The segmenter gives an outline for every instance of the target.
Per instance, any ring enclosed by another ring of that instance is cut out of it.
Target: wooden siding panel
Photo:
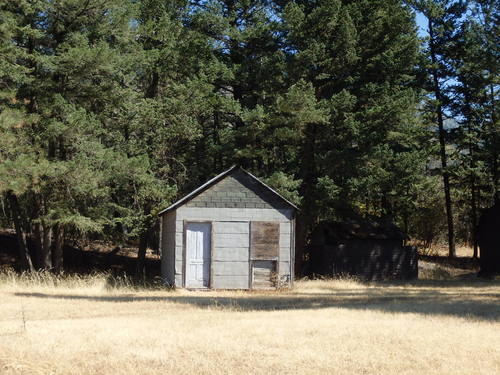
[[[226,261],[222,262],[218,261],[214,261],[212,265],[213,271],[214,276],[248,276],[249,269],[248,268],[248,261],[244,262],[240,262]]]
[[[175,277],[175,285],[179,287],[182,287],[183,283],[183,275],[181,274],[177,274],[176,272]]]
[[[175,260],[178,261],[182,261],[183,253],[183,246],[182,241],[180,242],[176,241],[175,254]]]
[[[176,243],[181,244],[182,244],[183,239],[183,235],[182,230],[181,232],[177,232],[175,233],[175,237]]]
[[[290,236],[291,230],[291,222],[287,221],[288,222],[280,222],[280,236]]]
[[[234,233],[228,233],[226,234],[219,234],[215,236],[214,241],[214,246],[218,247],[229,248],[239,248],[244,247],[249,248],[249,238],[248,233],[240,233],[242,234]]]
[[[249,247],[236,247],[230,248],[218,247],[214,247],[214,261],[244,261],[248,262],[249,256]]]
[[[224,221],[217,221],[214,225],[214,234],[247,234],[248,236],[249,230],[249,222],[244,222]]]
[[[285,275],[290,275],[290,262],[286,261],[280,261],[279,264],[279,274],[280,276]]]
[[[279,239],[280,247],[290,247],[290,242],[291,238],[290,237],[290,233],[281,233],[280,231]]]
[[[280,251],[279,258],[280,262],[291,262],[291,250],[292,222],[280,222]],[[281,266],[280,268],[280,274],[281,272]]]
[[[183,273],[183,264],[182,259],[175,261],[175,274],[178,275],[182,275]]]
[[[183,231],[183,221],[179,216],[179,212],[178,210],[176,211],[177,215],[177,219],[175,223],[175,232],[178,233],[182,233]]]
[[[217,289],[248,289],[249,286],[248,275],[244,276],[222,276],[214,276],[213,287]]]
[[[280,261],[290,261],[291,259],[291,248],[289,247],[280,247],[280,251],[279,256]]]
[[[175,237],[174,233],[175,231],[176,211],[165,214],[161,218],[161,252],[162,256],[161,261],[161,271],[163,280],[169,285],[175,285]]]

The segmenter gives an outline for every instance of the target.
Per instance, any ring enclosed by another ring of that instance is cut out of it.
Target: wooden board
[[[267,222],[253,221],[251,224],[250,255],[252,259],[259,260],[274,259],[278,259],[279,255],[280,231],[279,222]]]
[[[276,261],[266,261],[259,260],[255,261],[252,261],[252,289],[275,289],[276,265]]]

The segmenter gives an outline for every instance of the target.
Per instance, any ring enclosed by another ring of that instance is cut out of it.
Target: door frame
[[[214,226],[212,221],[206,220],[183,220],[183,247],[182,251],[183,271],[182,279],[184,288],[187,288],[186,281],[187,283],[187,250],[186,246],[187,230],[188,224],[193,223],[201,223],[210,224],[210,247],[209,274],[208,287],[198,288],[190,288],[193,289],[212,289],[213,287],[212,283],[213,279],[213,265],[214,241]]]

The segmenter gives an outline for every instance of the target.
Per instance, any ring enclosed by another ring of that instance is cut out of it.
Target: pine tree
[[[65,233],[103,232],[110,224],[113,213],[108,204],[118,160],[126,158],[116,147],[113,130],[107,125],[119,109],[124,97],[134,94],[126,84],[133,69],[131,64],[134,42],[129,23],[131,9],[121,2],[75,1],[62,2],[40,1],[9,1],[1,5],[2,16],[8,20],[9,38],[2,39],[2,51],[14,51],[8,58],[12,68],[22,74],[15,82],[8,82],[12,79],[2,73],[2,97],[8,97],[2,103],[2,129],[6,139],[17,139],[17,145],[11,142],[1,149],[3,162],[0,166],[1,191],[10,198],[14,218],[21,218],[22,227],[16,226],[20,239],[29,231],[36,245],[33,252],[36,268],[62,268],[62,249]]]
[[[414,1],[413,6],[427,18],[428,34],[428,39],[425,53],[428,59],[428,64],[427,68],[430,80],[428,89],[432,96],[431,108],[438,128],[439,150],[445,197],[445,204],[447,217],[449,257],[455,257],[455,229],[453,215],[449,163],[447,152],[448,137],[445,125],[445,119],[449,104],[448,89],[444,82],[454,75],[450,62],[452,52],[450,48],[454,40],[459,21],[466,9],[465,3],[461,1],[451,1],[447,0],[433,1]]]
[[[280,47],[280,38],[277,20],[273,18],[273,10],[268,1],[244,0],[227,0],[221,1],[196,2],[190,27],[209,37],[215,47],[213,53],[218,63],[212,71],[216,95],[213,117],[204,127],[206,135],[203,148],[211,149],[220,155],[207,158],[214,159],[208,169],[215,165],[219,169],[228,163],[237,163],[254,171],[269,172],[272,168],[272,161],[262,143],[266,141],[266,135],[270,131],[268,115],[276,100],[276,95],[284,92],[283,76],[284,72],[284,54]]]
[[[497,104],[499,92],[498,93],[500,60],[499,42],[498,38],[500,26],[500,7],[498,1],[492,0],[479,0],[471,2],[472,11],[471,24],[472,32],[476,37],[478,48],[482,50],[482,54],[478,58],[475,65],[476,75],[481,78],[483,84],[481,92],[482,99],[479,103],[479,110],[484,121],[484,132],[486,140],[488,157],[486,162],[490,170],[492,182],[492,195],[497,194],[500,190],[500,172],[499,168],[500,158],[500,139],[498,106]]]
[[[410,190],[403,181],[411,181],[423,173],[425,152],[418,152],[424,131],[415,120],[417,93],[415,86],[415,67],[418,55],[418,42],[412,13],[398,1],[367,1],[355,2],[333,1],[307,2],[297,1],[284,4],[284,16],[290,64],[288,75],[311,84],[317,106],[325,111],[319,122],[315,118],[305,126],[298,154],[298,176],[302,182],[300,192],[304,198],[299,223],[297,245],[299,250],[305,246],[308,233],[319,219],[344,218],[355,215],[374,216],[395,215],[403,204],[409,210]]]
[[[493,23],[492,15],[493,6],[490,1],[478,5],[473,2],[471,6],[471,11],[461,23],[452,47],[450,57],[455,78],[455,82],[451,87],[451,108],[460,125],[455,142],[459,151],[459,171],[456,175],[464,181],[462,192],[468,196],[464,203],[470,208],[467,221],[471,224],[465,229],[471,233],[474,259],[478,256],[478,249],[476,229],[481,201],[481,197],[490,197],[494,195],[495,189],[496,152],[491,130],[495,128],[494,121],[494,115],[489,106],[492,99],[489,91],[495,84],[492,78],[498,69],[498,60],[493,57],[496,46],[492,45],[490,39],[490,30],[486,30],[482,20],[488,19]],[[477,12],[487,12],[481,16]]]

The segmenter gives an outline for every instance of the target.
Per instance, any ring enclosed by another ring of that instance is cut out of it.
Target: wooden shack
[[[500,275],[500,197],[497,197],[494,206],[484,210],[479,221],[478,229],[477,233],[480,250],[480,257],[479,261],[480,265],[480,276],[489,277]]]
[[[322,222],[316,227],[311,236],[311,242],[309,248],[309,273],[313,275],[320,275],[337,277],[347,275],[354,276],[364,280],[405,279],[412,279],[418,277],[418,258],[416,248],[404,245],[404,234],[392,223],[363,220],[358,219],[341,222]]]
[[[167,285],[196,289],[268,289],[292,285],[294,270],[294,243],[296,206],[251,174],[241,168],[235,166],[210,180],[160,213],[161,224],[160,245],[162,260],[162,277]]]

